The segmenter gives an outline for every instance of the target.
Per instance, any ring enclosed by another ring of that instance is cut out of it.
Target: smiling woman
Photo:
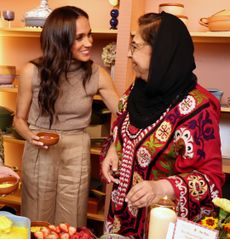
[[[93,98],[98,93],[111,112],[116,113],[118,98],[115,92],[113,84],[108,73],[98,65],[91,60],[91,52],[93,42],[88,14],[82,9],[72,6],[63,6],[53,10],[44,23],[40,37],[42,56],[32,60],[23,67],[20,78],[16,113],[14,123],[17,132],[26,140],[24,149],[22,171],[22,214],[28,217],[33,221],[47,221],[52,224],[57,224],[65,222],[73,226],[85,226],[86,224],[88,190],[90,174],[90,136],[84,129],[90,124]],[[56,133],[52,135],[38,135],[37,132]]]

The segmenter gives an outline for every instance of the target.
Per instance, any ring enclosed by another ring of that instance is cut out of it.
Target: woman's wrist
[[[170,199],[174,200],[175,198],[175,193],[173,187],[170,182],[166,179],[162,179],[160,180],[152,181],[152,189],[154,194],[160,197],[162,197],[166,196]]]

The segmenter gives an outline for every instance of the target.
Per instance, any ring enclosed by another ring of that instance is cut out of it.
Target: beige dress
[[[93,74],[90,80],[84,88],[82,84],[82,70],[69,74],[69,81],[61,80],[61,93],[56,103],[57,114],[50,130],[58,133],[60,137],[58,144],[50,146],[48,150],[38,148],[26,142],[23,155],[22,198],[22,215],[29,217],[33,221],[42,220],[47,221],[52,224],[57,224],[63,222],[69,223],[73,226],[82,226],[86,225],[87,204],[90,173],[90,140],[89,136],[84,129],[89,125],[91,114],[93,97],[98,91],[99,74],[100,74],[99,66],[93,64]],[[33,93],[33,97],[28,119],[29,124],[31,129],[36,132],[41,131],[48,131],[49,125],[48,118],[39,115],[39,110],[37,101],[39,89],[39,80],[36,67],[34,67],[34,78],[32,81]]]

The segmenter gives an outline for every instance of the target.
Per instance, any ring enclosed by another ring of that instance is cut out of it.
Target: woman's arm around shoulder
[[[106,71],[106,70],[101,67],[99,67],[99,93],[101,96],[104,102],[110,111],[114,114],[116,114],[118,110],[118,104],[119,98],[113,82],[111,77]]]

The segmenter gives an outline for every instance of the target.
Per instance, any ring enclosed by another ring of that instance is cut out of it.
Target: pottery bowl
[[[163,12],[162,11],[169,13],[173,15],[183,15],[184,13],[184,5],[179,3],[163,3],[159,5],[159,12]]]
[[[55,133],[49,132],[38,132],[40,133],[36,133],[38,134],[36,135],[40,137],[40,141],[44,143],[44,145],[49,146],[57,144],[59,140],[59,135]]]
[[[208,27],[210,31],[230,31],[230,9],[225,9],[209,17],[204,17],[200,19],[199,23],[203,26]]]
[[[17,189],[19,184],[19,179],[15,178],[17,177],[9,176],[5,176],[7,177],[1,177],[0,180],[0,195],[5,195],[11,193]]]
[[[16,68],[15,66],[1,65],[0,66],[0,84],[11,84],[14,80],[16,76]]]

